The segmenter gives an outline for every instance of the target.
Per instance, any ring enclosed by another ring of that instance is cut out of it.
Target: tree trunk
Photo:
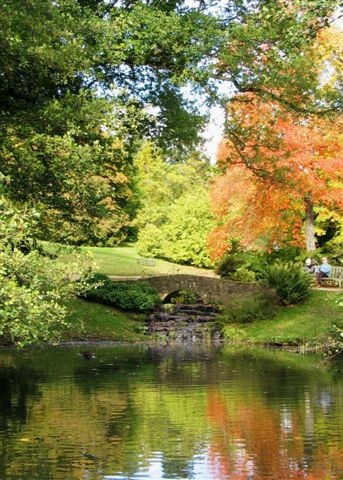
[[[311,251],[315,251],[316,247],[315,232],[315,220],[313,204],[312,199],[310,194],[305,195],[305,232],[306,250],[310,252]]]

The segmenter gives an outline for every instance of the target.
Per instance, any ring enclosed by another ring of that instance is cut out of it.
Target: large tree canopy
[[[91,241],[106,241],[124,236],[129,217],[125,209],[130,197],[131,158],[138,138],[153,138],[166,153],[169,159],[180,159],[197,144],[204,121],[198,110],[199,103],[219,100],[218,87],[223,79],[239,90],[278,99],[286,105],[300,111],[327,111],[340,108],[341,76],[337,73],[334,82],[327,82],[325,89],[318,87],[318,69],[314,67],[314,44],[321,31],[331,19],[338,2],[334,0],[257,0],[250,2],[234,0],[228,2],[210,1],[152,1],[65,0],[43,2],[7,0],[0,5],[2,44],[0,55],[0,127],[1,171],[7,178],[7,194],[13,199],[36,204],[44,213],[41,218],[42,234],[78,242]]]
[[[218,158],[224,172],[217,180],[213,193],[215,208],[223,223],[213,236],[211,241],[214,255],[219,256],[227,250],[228,240],[238,238],[247,246],[268,245],[288,243],[305,246],[307,250],[315,250],[315,216],[323,207],[330,211],[333,218],[343,213],[343,152],[342,119],[330,120],[315,117],[311,119],[295,118],[276,103],[264,102],[250,94],[240,94],[235,102],[230,105],[229,116],[232,120],[227,129],[226,136],[221,145]]]
[[[246,245],[256,245],[256,240],[264,238],[264,244],[291,242],[306,246],[308,251],[316,249],[315,228],[315,219],[321,220],[322,212],[328,218],[336,219],[341,216],[343,208],[342,119],[340,112],[342,97],[340,91],[342,84],[341,62],[343,49],[343,31],[330,27],[318,32],[307,50],[303,51],[303,60],[312,66],[302,76],[291,69],[293,80],[284,72],[285,85],[275,83],[273,89],[268,91],[266,83],[263,92],[251,83],[247,90],[234,96],[227,106],[227,122],[223,140],[219,153],[219,161],[225,172],[218,180],[214,193],[219,215],[223,220],[223,225],[211,238],[214,255],[221,255],[227,248],[227,238],[239,236]],[[264,57],[262,69],[276,63],[270,58]],[[306,89],[295,84],[305,79],[311,80]],[[295,90],[292,97],[287,98],[293,87],[300,88],[297,95]],[[269,52],[270,47],[266,44],[262,51]]]
[[[158,126],[171,127],[170,121],[165,123],[165,110],[172,110],[177,102],[185,107],[186,100],[177,95],[176,87],[190,79],[204,84],[206,69],[199,67],[200,63],[212,56],[221,44],[221,32],[216,19],[195,11],[168,11],[158,2],[146,5],[142,2],[79,2],[75,0],[62,0],[58,2],[22,2],[18,0],[9,0],[0,6],[3,46],[0,56],[1,81],[0,85],[1,101],[1,110],[8,115],[19,113],[35,113],[51,99],[60,99],[71,93],[77,94],[84,89],[95,92],[99,96],[111,96],[131,95],[130,99],[160,108]],[[35,119],[32,115],[30,123]]]
[[[200,63],[214,54],[214,45],[220,45],[221,32],[217,20],[196,10],[181,10],[181,2],[154,3],[61,0],[44,2],[9,0],[0,4],[2,43],[0,55],[0,138],[1,172],[7,179],[6,194],[13,200],[36,205],[41,212],[41,236],[78,243],[121,241],[129,223],[127,208],[130,196],[130,162],[137,138],[152,137],[173,157],[193,148],[197,142],[204,121],[190,100],[183,97],[179,88],[189,80],[206,85],[206,68]]]

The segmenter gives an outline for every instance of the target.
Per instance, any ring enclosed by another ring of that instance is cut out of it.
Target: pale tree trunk
[[[313,204],[312,199],[310,194],[307,194],[304,199],[305,203],[305,232],[306,250],[310,252],[311,251],[315,251],[316,247],[315,238],[315,220]]]

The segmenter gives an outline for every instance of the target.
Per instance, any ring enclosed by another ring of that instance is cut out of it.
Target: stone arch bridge
[[[214,302],[226,305],[239,296],[252,296],[259,294],[272,295],[271,291],[260,285],[252,283],[246,283],[236,282],[224,279],[206,276],[178,274],[173,275],[142,277],[109,277],[115,281],[124,281],[127,283],[143,282],[148,283],[155,288],[159,295],[161,300],[164,301],[173,294],[176,294],[178,291],[183,290],[194,293],[206,303]]]

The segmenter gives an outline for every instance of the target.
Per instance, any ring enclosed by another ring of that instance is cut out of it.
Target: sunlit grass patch
[[[69,312],[67,320],[71,327],[66,330],[63,334],[63,339],[92,340],[136,341],[144,339],[144,335],[145,323],[144,324],[145,315],[123,312],[113,308],[99,304],[85,301],[80,299],[75,299],[68,302],[68,308]]]
[[[246,335],[251,341],[258,342],[296,343],[303,342],[312,342],[316,340],[321,341],[328,337],[332,324],[343,320],[343,310],[334,302],[340,293],[334,292],[314,291],[308,301],[301,305],[282,307],[278,308],[276,316],[270,319],[260,321],[256,321],[242,327]]]
[[[87,246],[79,248],[79,251],[87,254],[91,256],[95,263],[97,268],[97,272],[112,276],[132,276],[182,274],[190,274],[207,275],[212,273],[211,270],[203,269],[185,265],[181,265],[163,260],[159,259],[153,259],[152,264],[145,264],[138,261],[143,259],[138,253],[134,245],[129,246],[111,247],[91,247]],[[51,252],[58,252],[63,255],[66,262],[72,260],[73,252],[65,247],[61,246],[59,251],[59,246],[51,244],[45,244],[45,247]]]

